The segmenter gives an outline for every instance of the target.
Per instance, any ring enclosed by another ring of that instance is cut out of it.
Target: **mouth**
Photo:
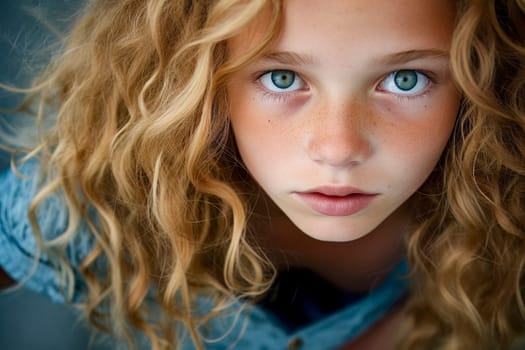
[[[349,216],[357,213],[366,208],[374,198],[378,197],[378,193],[369,193],[350,187],[322,187],[302,192],[296,192],[295,194],[307,207],[320,214],[327,216]]]

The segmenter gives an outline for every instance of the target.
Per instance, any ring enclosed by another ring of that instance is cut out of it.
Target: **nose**
[[[335,167],[349,167],[358,165],[367,159],[370,155],[372,151],[369,126],[370,122],[366,117],[370,117],[368,108],[357,101],[351,101],[342,103],[330,102],[320,106],[316,111],[312,111],[310,132],[307,138],[307,151],[311,159],[317,163],[328,166]]]

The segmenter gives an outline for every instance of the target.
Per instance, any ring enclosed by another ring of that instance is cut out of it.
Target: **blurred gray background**
[[[2,0],[0,6],[0,82],[24,87],[39,70],[50,56],[51,51],[45,48],[58,39],[48,24],[55,26],[59,31],[67,28],[77,9],[81,7],[83,0]],[[9,293],[0,293],[0,350],[73,350],[92,349],[101,350],[110,349],[114,347],[98,341],[90,343],[91,330],[84,323],[80,322],[75,311],[70,307],[49,302],[46,297],[25,289]],[[20,101],[20,97],[0,90],[0,109],[14,106]],[[6,168],[8,157],[0,152],[0,169]],[[3,112],[0,117],[7,121],[13,116]]]

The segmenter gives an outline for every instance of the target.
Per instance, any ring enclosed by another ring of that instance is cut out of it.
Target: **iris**
[[[292,86],[294,82],[296,77],[294,72],[286,70],[276,70],[271,72],[271,79],[274,85],[278,88],[282,89],[286,89]]]
[[[401,70],[397,72],[396,71],[394,78],[395,85],[401,90],[406,91],[408,91],[412,89],[417,85],[418,81],[418,76],[416,72],[412,70]]]

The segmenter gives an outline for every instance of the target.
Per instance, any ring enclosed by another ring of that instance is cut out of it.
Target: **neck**
[[[356,292],[368,291],[376,286],[400,260],[404,255],[404,238],[408,232],[409,215],[407,208],[401,207],[370,233],[360,239],[348,242],[327,242],[313,239],[302,232],[274,207],[264,212],[271,213],[264,216],[256,214],[253,223],[255,234],[259,243],[275,265],[281,270],[293,267],[307,268],[313,271],[340,289]]]

